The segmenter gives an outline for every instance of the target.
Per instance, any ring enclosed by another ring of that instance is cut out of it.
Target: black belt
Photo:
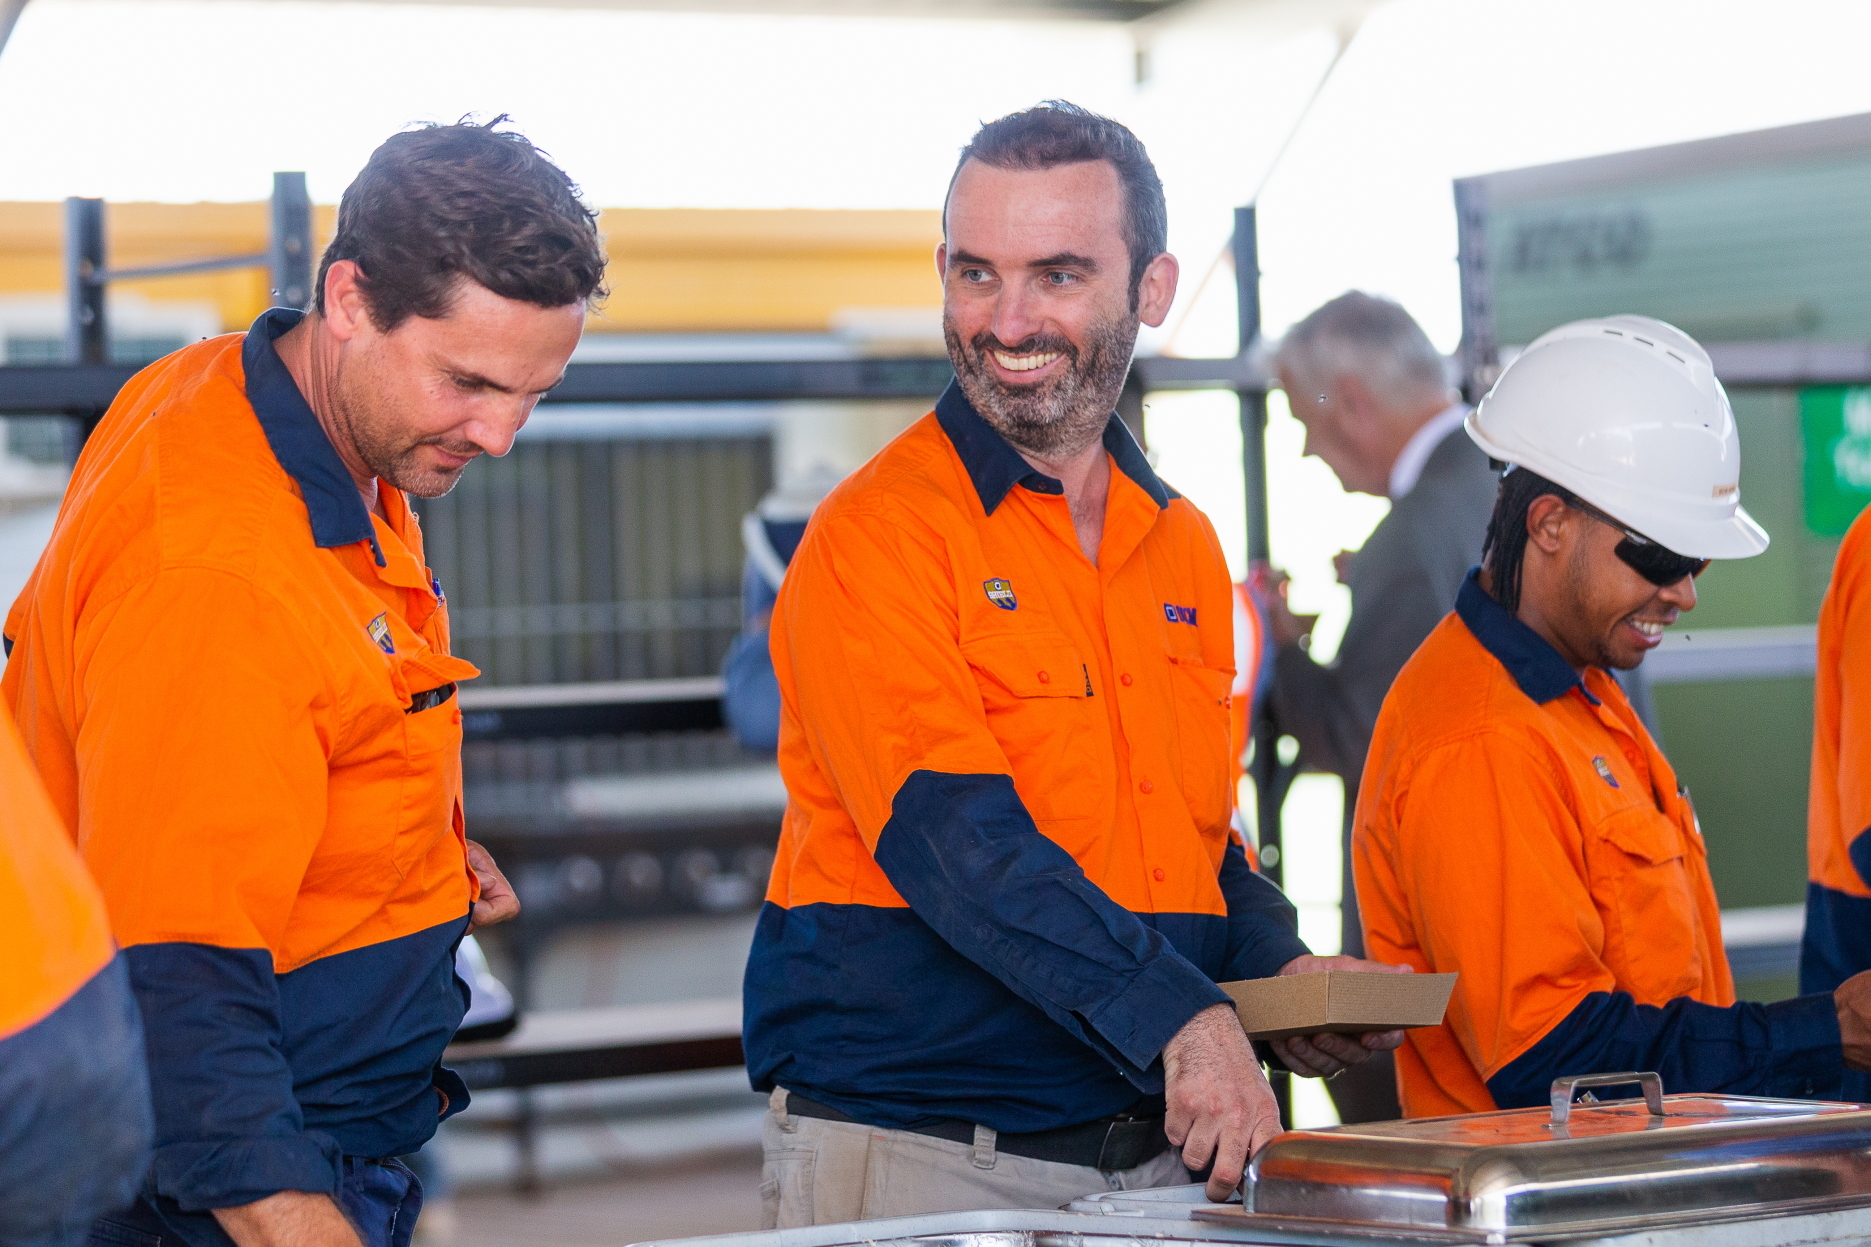
[[[996,1150],[1032,1159],[1094,1168],[1107,1173],[1131,1170],[1163,1154],[1171,1146],[1164,1132],[1163,1117],[1119,1114],[1076,1125],[1038,1132],[997,1134]],[[802,1117],[859,1124],[849,1115],[788,1090],[787,1112]],[[976,1126],[954,1119],[908,1129],[912,1133],[962,1143],[973,1143]]]

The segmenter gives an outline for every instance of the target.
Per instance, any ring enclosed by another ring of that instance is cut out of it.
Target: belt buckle
[[[1130,1125],[1145,1119],[1124,1115],[1116,1115],[1107,1124],[1107,1128],[1094,1167],[1101,1172],[1116,1172],[1122,1169],[1135,1168],[1135,1164],[1120,1167],[1107,1164],[1107,1159],[1116,1160],[1109,1155],[1112,1151],[1113,1138],[1119,1125]]]

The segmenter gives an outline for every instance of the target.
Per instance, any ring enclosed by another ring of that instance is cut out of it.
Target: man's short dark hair
[[[1515,467],[1501,478],[1494,509],[1485,534],[1482,557],[1491,579],[1491,596],[1509,612],[1517,611],[1521,595],[1525,547],[1529,538],[1527,515],[1532,503],[1542,496],[1554,495],[1568,506],[1576,506],[1579,501],[1576,495],[1564,487],[1525,468]]]
[[[1130,300],[1133,311],[1138,304],[1141,279],[1150,262],[1167,250],[1167,211],[1162,183],[1141,141],[1123,124],[1063,100],[1047,100],[1033,108],[1019,111],[983,125],[961,154],[954,176],[972,159],[1000,169],[1043,170],[1066,164],[1109,160],[1118,174],[1126,198],[1123,231],[1130,259]]]
[[[606,260],[593,212],[581,201],[578,187],[520,132],[495,128],[508,120],[504,114],[483,125],[466,119],[451,125],[430,124],[396,134],[379,146],[342,196],[335,235],[321,259],[314,306],[323,314],[326,273],[336,260],[355,260],[373,324],[387,333],[411,316],[435,319],[448,315],[461,279],[468,279],[503,297],[550,308],[601,297]]]

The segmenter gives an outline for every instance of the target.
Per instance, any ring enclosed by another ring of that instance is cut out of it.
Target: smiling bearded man
[[[1371,962],[1313,958],[1296,936],[1293,907],[1249,866],[1230,829],[1231,586],[1209,521],[1158,478],[1114,411],[1140,323],[1161,324],[1173,300],[1178,266],[1166,250],[1163,190],[1140,143],[1121,124],[1054,103],[990,123],[965,151],[951,186],[937,263],[945,285],[945,332],[958,379],[927,416],[820,503],[774,604],[771,647],[782,700],[779,758],[789,797],[778,858],[747,968],[745,1046],[753,1085],[772,1093],[763,1188],[768,1225],[796,1225],[955,1209],[1056,1206],[1086,1191],[1174,1184],[1212,1163],[1211,1194],[1233,1190],[1251,1147],[1278,1131],[1277,1113],[1257,1060],[1218,982]],[[1285,1039],[1276,1046],[1291,1069],[1326,1075],[1400,1041],[1394,1034]]]
[[[1636,668],[1697,596],[1696,579],[1714,558],[1747,558],[1767,548],[1768,536],[1739,505],[1739,432],[1706,352],[1675,327],[1642,316],[1619,316],[1564,325],[1532,343],[1467,420],[1470,437],[1493,459],[1507,463],[1482,555],[1448,615],[1399,673],[1377,721],[1358,802],[1353,844],[1357,892],[1371,955],[1459,976],[1444,1024],[1410,1031],[1397,1059],[1402,1106],[1412,1118],[1545,1104],[1556,1076],[1656,1070],[1672,1091],[1836,1098],[1845,1069],[1871,1066],[1871,972],[1827,992],[1770,1004],[1736,1003],[1704,847],[1690,797],[1609,672]]]

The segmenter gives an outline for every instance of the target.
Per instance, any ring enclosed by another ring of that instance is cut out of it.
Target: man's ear
[[[1529,542],[1548,555],[1557,555],[1564,547],[1578,515],[1556,495],[1546,494],[1535,498],[1527,510],[1526,523]]]
[[[351,340],[370,324],[368,301],[360,281],[361,269],[354,260],[339,260],[332,263],[325,275],[323,318],[331,335],[342,342]]]
[[[939,243],[935,251],[935,262],[939,279],[946,283],[947,257],[947,248],[946,241]]]
[[[1163,324],[1174,302],[1179,280],[1179,263],[1172,254],[1165,252],[1154,258],[1146,268],[1140,281],[1138,295],[1138,317],[1142,323],[1153,328]]]

